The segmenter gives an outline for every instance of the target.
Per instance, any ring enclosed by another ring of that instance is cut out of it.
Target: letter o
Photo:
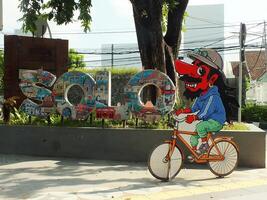
[[[54,85],[53,90],[53,94],[57,107],[58,112],[64,117],[75,119],[86,119],[95,106],[94,90],[95,82],[93,78],[88,74],[82,72],[74,71],[70,71],[72,72],[67,72],[60,76]]]
[[[129,108],[135,116],[143,118],[149,121],[156,120],[163,116],[167,114],[172,110],[175,103],[175,87],[173,83],[169,77],[165,74],[157,70],[148,69],[138,73],[130,79],[125,89],[125,99],[127,103]],[[148,85],[153,85],[157,87],[160,91],[160,95],[156,98],[156,103],[153,107],[146,107],[141,100],[140,94],[143,88]]]

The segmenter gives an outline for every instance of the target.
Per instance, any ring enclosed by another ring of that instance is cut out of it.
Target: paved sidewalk
[[[243,190],[245,194],[248,189],[258,187],[266,191],[267,189],[267,169],[238,169],[233,174],[228,177],[222,178],[217,178],[210,172],[206,166],[189,165],[179,173],[177,177],[171,182],[161,182],[152,177],[148,171],[146,164],[104,161],[95,161],[84,159],[52,158],[6,155],[0,154],[0,199],[17,199],[40,200],[86,200],[84,199],[92,200],[115,199],[128,200],[143,199],[148,200],[185,198],[190,200],[192,196],[200,195],[219,194],[227,191],[237,195],[233,190]]]

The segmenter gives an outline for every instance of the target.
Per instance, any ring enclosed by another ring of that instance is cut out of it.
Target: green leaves
[[[75,7],[76,9],[76,4],[74,0],[51,0],[48,2],[48,6],[45,7],[52,9],[49,14],[50,14],[50,18],[52,13],[55,21],[58,23],[56,24],[61,24],[65,23],[66,24],[73,21],[72,20],[72,19],[74,15]]]
[[[91,0],[80,0],[80,3],[78,5],[79,11],[80,9],[80,14],[78,18],[78,19],[82,21],[82,25],[84,28],[84,30],[85,32],[90,31],[90,27],[92,19],[91,20],[90,9],[92,5],[91,4]]]
[[[23,15],[19,20],[23,22],[23,28],[24,33],[29,31],[34,32],[36,28],[35,22],[40,16],[49,20],[53,20],[59,25],[63,24],[67,24],[73,21],[75,10],[79,10],[80,14],[79,14],[78,18],[81,22],[85,32],[90,30],[91,20],[90,10],[92,6],[91,4],[91,0],[49,0],[44,2],[43,0],[20,0],[19,8]]]
[[[165,0],[163,1],[162,14],[162,30],[164,34],[167,30],[168,18],[168,13],[173,11],[178,5],[179,7],[179,4],[181,0]],[[189,13],[185,12],[183,18],[183,22],[182,31],[185,32],[186,30],[185,26],[184,25],[185,21],[188,16],[188,14]]]
[[[246,107],[242,108],[242,120],[250,122],[252,121],[257,122],[267,122],[267,106],[265,105],[259,105],[251,104],[247,104]]]
[[[169,9],[168,10],[168,5],[165,3],[164,2],[162,9],[162,22],[161,20],[162,27],[162,31],[164,34],[167,30],[168,13]]]
[[[69,68],[82,68],[86,66],[85,62],[84,61],[84,55],[78,54],[77,51],[73,50],[75,49],[70,49],[69,52]]]
[[[36,30],[36,26],[34,22],[37,20],[37,17],[40,12],[40,7],[36,5],[38,5],[38,0],[21,0],[21,2],[19,6],[18,6],[20,10],[23,14],[22,18],[18,19],[21,21],[23,21],[23,27],[22,27],[24,32],[28,32],[29,31],[34,32],[32,31]]]

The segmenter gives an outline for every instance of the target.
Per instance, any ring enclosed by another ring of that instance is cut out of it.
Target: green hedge
[[[253,122],[251,121],[258,122],[267,122],[267,105],[249,105],[242,109],[242,121]]]

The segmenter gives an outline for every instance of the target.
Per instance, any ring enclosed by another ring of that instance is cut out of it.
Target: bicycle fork
[[[169,148],[166,156],[164,157],[163,162],[168,164],[166,177],[166,181],[168,181],[170,177],[171,161],[171,157],[174,151],[176,144],[176,138],[173,138],[177,136],[175,136],[174,135],[172,140],[164,141],[169,144]]]
[[[169,149],[167,154],[164,159],[164,161],[165,163],[169,161],[170,161],[172,155],[176,144],[176,140],[174,139],[170,140],[164,142],[169,143]]]

